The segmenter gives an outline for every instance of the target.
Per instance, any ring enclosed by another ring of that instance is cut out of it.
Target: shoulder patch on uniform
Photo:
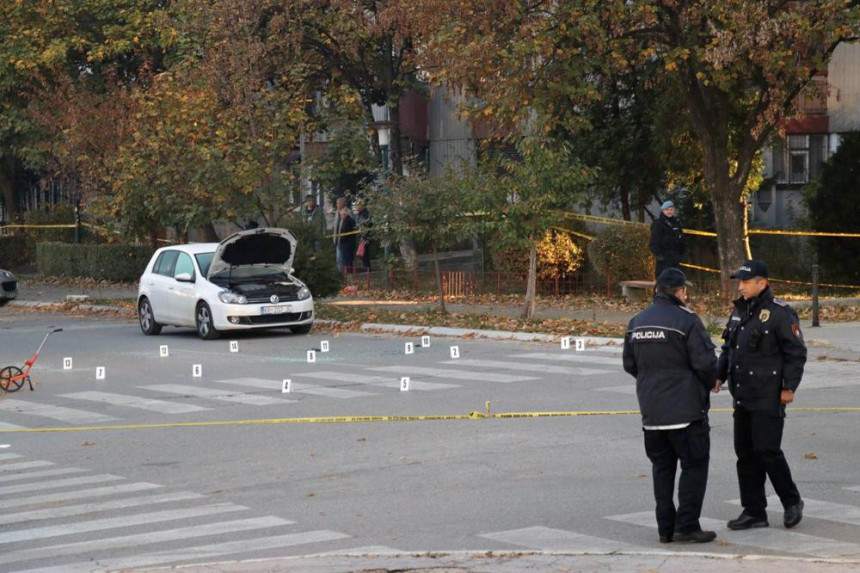
[[[787,302],[783,300],[775,298],[774,297],[773,302],[776,304],[783,307],[787,307],[789,306]]]

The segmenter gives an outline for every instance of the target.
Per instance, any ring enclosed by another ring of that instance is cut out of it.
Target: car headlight
[[[297,294],[297,298],[300,300],[305,300],[311,297],[311,292],[305,285],[298,290]]]
[[[229,304],[247,304],[247,296],[239,294],[226,290],[219,293],[219,299],[223,302]]]
[[[13,276],[11,272],[5,271],[0,271],[0,277],[7,278],[13,278]]]

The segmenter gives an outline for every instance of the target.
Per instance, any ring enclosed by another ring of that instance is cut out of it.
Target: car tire
[[[195,321],[197,333],[202,340],[213,340],[219,338],[220,334],[214,327],[211,309],[207,303],[203,302],[198,304],[195,313]]]
[[[145,296],[139,301],[138,308],[138,314],[139,322],[142,332],[146,335],[159,335],[163,326],[155,321],[154,314],[150,301]]]
[[[310,332],[312,328],[313,323],[303,325],[290,327],[290,330],[295,334],[306,334]]]
[[[5,299],[0,299],[0,307],[4,307],[9,301],[9,299],[7,299],[3,298]]]

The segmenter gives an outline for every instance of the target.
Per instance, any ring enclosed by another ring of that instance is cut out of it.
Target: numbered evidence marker
[[[72,369],[73,365],[73,359],[70,357],[65,357],[63,360],[63,368],[64,370],[68,370]]]
[[[320,346],[321,352],[325,353],[329,352],[329,341],[325,340],[321,341]]]
[[[96,368],[96,380],[105,380],[106,378],[106,371],[105,367],[101,366]]]
[[[410,342],[406,342],[408,343],[405,343],[405,354],[410,355],[410,354],[414,354],[414,343]]]
[[[400,389],[402,392],[405,391],[409,391],[411,386],[410,379],[409,377],[401,377],[400,385]]]
[[[450,355],[452,359],[458,359],[460,356],[459,350],[458,346],[451,346],[450,349]]]
[[[564,350],[568,350],[570,347],[570,337],[563,337],[561,340],[561,349]]]
[[[235,341],[230,341],[229,346],[230,352],[232,353],[236,353],[240,350],[239,349],[238,341],[233,340]]]
[[[424,349],[430,347],[430,337],[425,335],[426,336],[422,336],[421,341],[421,345]]]
[[[160,345],[159,349],[160,355],[160,357],[169,357],[169,349],[167,345]]]
[[[314,350],[311,350],[307,351],[307,362],[310,363],[315,363],[316,361],[316,353]]]
[[[202,365],[200,364],[194,364],[192,369],[192,373],[193,377],[202,377]]]
[[[283,382],[282,389],[282,393],[290,393],[291,391],[291,379],[284,379]]]
[[[584,339],[578,338],[577,338],[575,342],[575,350],[578,351],[584,351],[585,349],[585,343]]]

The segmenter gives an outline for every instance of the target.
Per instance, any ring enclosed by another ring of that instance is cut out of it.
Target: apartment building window
[[[788,174],[789,178],[788,183],[806,183],[809,179],[809,136],[803,135],[790,135],[788,138],[788,164],[789,170]]]
[[[816,178],[828,156],[828,139],[826,135],[820,134],[813,135],[790,135],[783,140],[775,142],[772,153],[774,174],[777,183],[788,184],[804,184]]]

